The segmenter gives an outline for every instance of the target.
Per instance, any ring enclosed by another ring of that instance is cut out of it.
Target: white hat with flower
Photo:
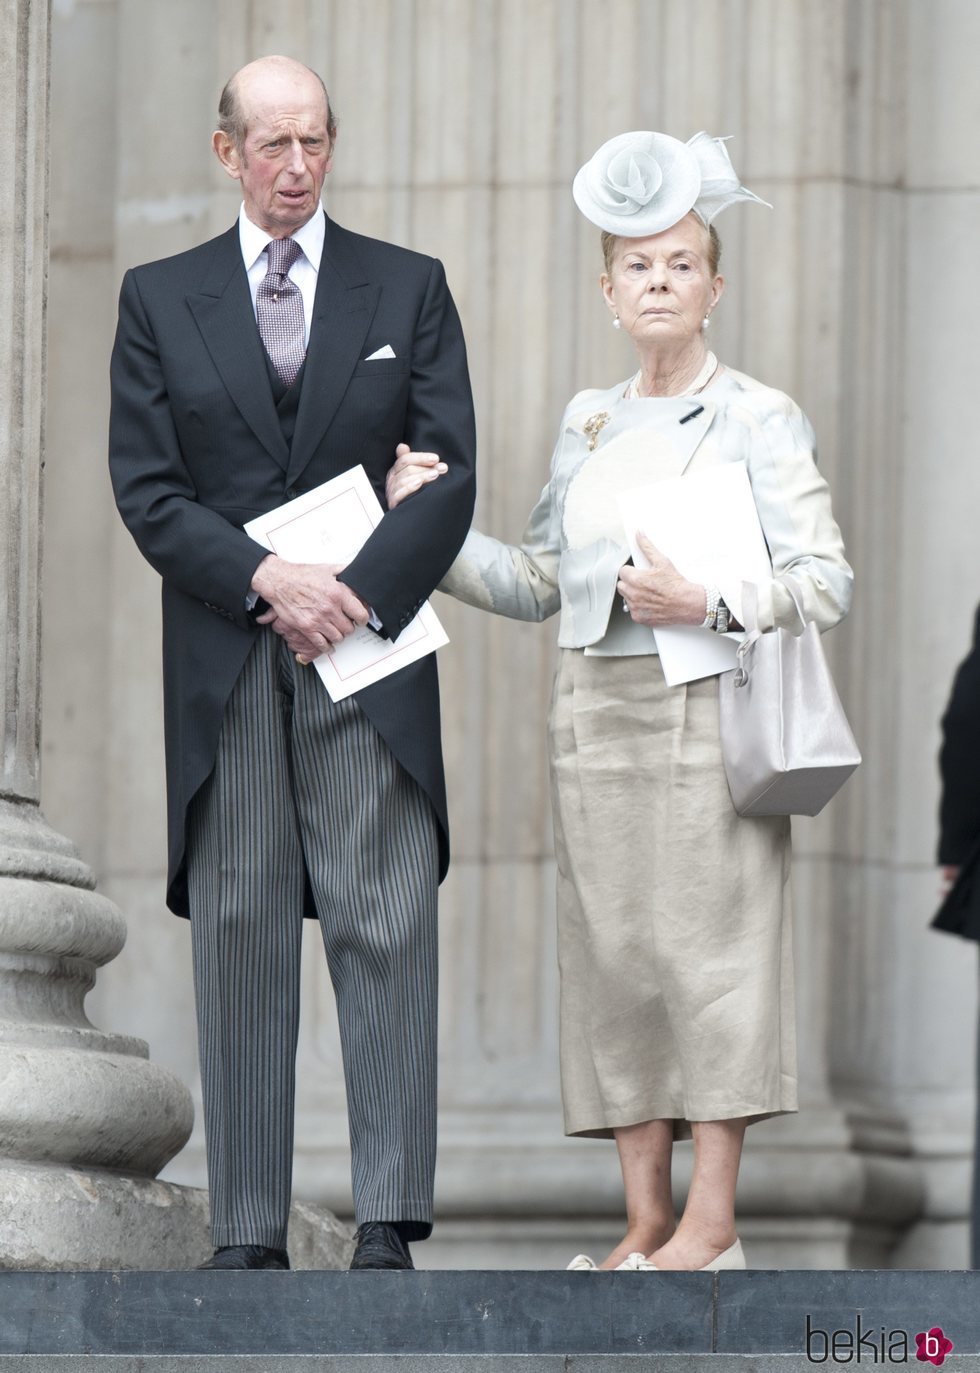
[[[637,131],[622,134],[604,143],[576,175],[572,189],[575,202],[586,217],[600,228],[622,237],[643,237],[661,232],[679,222],[693,208],[707,225],[727,206],[745,199],[771,207],[739,183],[723,140],[699,131],[686,144],[664,133]]]

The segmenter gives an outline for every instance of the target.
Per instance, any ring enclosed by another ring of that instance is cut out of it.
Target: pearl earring
[[[702,327],[706,331],[709,327],[710,321],[710,317],[707,313],[704,317]]]
[[[616,314],[613,319],[612,324],[613,328],[619,330],[621,326],[620,318],[618,314]]]

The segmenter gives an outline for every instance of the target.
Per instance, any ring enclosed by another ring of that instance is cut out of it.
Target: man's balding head
[[[257,93],[266,89],[272,84],[299,86],[312,80],[319,86],[326,109],[328,134],[332,145],[335,138],[337,126],[325,85],[319,74],[297,60],[281,55],[270,55],[258,59],[244,66],[231,76],[221,92],[218,109],[218,129],[230,139],[240,153],[244,150],[249,120],[249,105]]]

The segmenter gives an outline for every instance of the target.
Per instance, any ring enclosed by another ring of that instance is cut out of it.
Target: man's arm
[[[140,292],[136,274],[130,270],[124,278],[120,296],[119,320],[110,369],[112,399],[109,441],[109,464],[117,505],[141,552],[167,582],[201,601],[210,609],[248,629],[254,625],[246,609],[250,590],[259,593],[271,609],[259,618],[285,637],[294,650],[313,658],[367,620],[367,612],[354,594],[334,578],[334,569],[283,562],[218,513],[200,504],[180,447],[156,340]]]
[[[338,577],[378,614],[385,636],[395,639],[435,588],[458,553],[471,522],[475,497],[475,424],[462,330],[441,263],[434,260],[417,322],[413,346],[411,383],[404,438],[414,449],[439,453],[449,469],[433,486],[388,512],[353,561]]]
[[[268,552],[216,512],[201,505],[180,448],[156,341],[141,297],[135,272],[129,271],[124,278],[120,294],[119,319],[111,363],[111,407],[109,431],[109,467],[117,505],[141,552],[163,579],[247,629],[252,624],[246,613],[246,599],[255,570]]]

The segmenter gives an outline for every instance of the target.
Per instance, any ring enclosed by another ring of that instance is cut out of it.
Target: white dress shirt
[[[288,277],[300,290],[303,298],[305,331],[304,341],[308,346],[317,280],[325,236],[325,221],[322,207],[318,206],[317,210],[307,222],[290,236],[302,249],[288,272]],[[253,307],[255,311],[257,291],[268,272],[268,258],[267,247],[273,236],[256,226],[248,217],[243,202],[239,217],[239,235],[242,254],[248,278]]]

